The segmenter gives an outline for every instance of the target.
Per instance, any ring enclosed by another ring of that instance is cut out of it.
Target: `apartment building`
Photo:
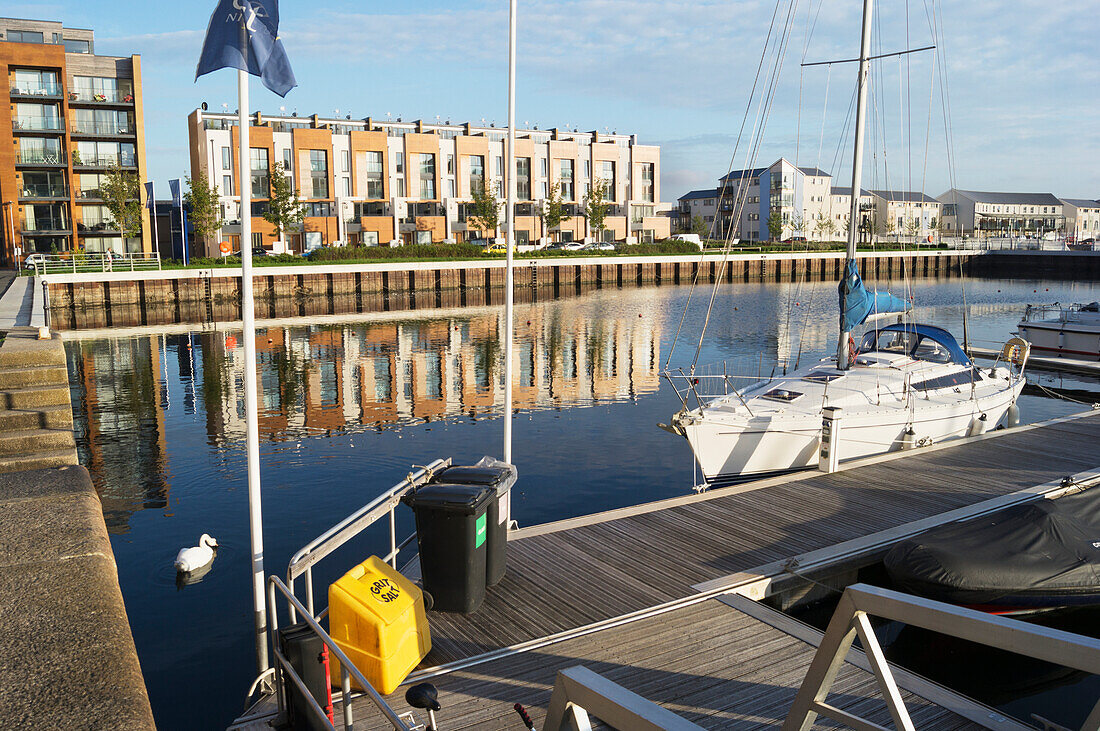
[[[108,171],[113,164],[145,181],[145,146],[142,119],[141,56],[120,57],[95,55],[93,31],[63,27],[61,22],[0,18],[0,65],[7,79],[7,103],[0,105],[0,204],[3,214],[0,257],[9,266],[31,252],[62,252],[81,249],[88,252],[152,252],[151,228],[147,211],[141,233],[126,232],[126,240],[105,207],[100,190]]]
[[[297,252],[334,243],[380,245],[478,241],[494,237],[496,232],[480,230],[467,223],[472,193],[485,183],[504,200],[506,131],[491,125],[341,119],[253,114],[250,118],[250,152],[245,175],[239,158],[237,115],[198,109],[188,117],[192,178],[202,174],[218,189],[225,224],[219,236],[236,250],[240,242],[240,186],[243,179],[251,186],[253,246],[278,247],[275,228],[262,218],[270,197],[270,173],[277,162],[285,169],[307,212],[303,224],[284,238],[287,250]],[[593,181],[601,182],[609,207],[602,238],[635,243],[668,237],[670,204],[660,202],[660,147],[639,144],[635,135],[555,130],[516,130],[516,240],[518,245],[578,240],[593,236],[583,214],[583,202]],[[565,218],[555,231],[547,231],[538,215],[555,184],[564,203]],[[216,255],[218,241],[204,241],[207,255]]]
[[[981,232],[1012,236],[1017,235],[1042,235],[1049,232],[1062,233],[1066,232],[1066,217],[1061,200],[1049,193],[1012,193],[962,190],[953,188],[936,197],[943,205],[943,227],[945,232],[954,235],[975,235]]]
[[[875,190],[872,192],[873,204],[873,218],[876,234],[883,235],[926,237],[935,234],[941,222],[943,203],[921,192],[909,191]]]
[[[692,230],[695,218],[698,217],[704,224],[709,234],[712,230],[717,210],[718,189],[713,188],[690,191],[679,198],[676,207],[670,212],[671,226],[674,230],[687,232]]]
[[[1095,200],[1067,198],[1061,200],[1065,217],[1067,234],[1079,239],[1095,238],[1100,237],[1100,201]]]

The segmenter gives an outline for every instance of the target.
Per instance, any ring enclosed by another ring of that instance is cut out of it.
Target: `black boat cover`
[[[1043,604],[1042,599],[1071,599],[1100,594],[1100,487],[1053,500],[1042,499],[972,520],[945,524],[896,544],[883,560],[890,577],[911,593],[946,602],[970,605],[993,605],[1018,602]]]

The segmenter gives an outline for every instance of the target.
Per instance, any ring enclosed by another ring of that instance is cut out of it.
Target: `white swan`
[[[217,542],[208,534],[204,533],[200,538],[198,546],[185,548],[180,550],[175,560],[175,567],[180,572],[193,572],[205,566],[211,562],[214,556],[213,548],[218,546]]]

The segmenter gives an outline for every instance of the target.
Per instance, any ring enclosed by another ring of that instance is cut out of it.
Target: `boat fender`
[[[858,351],[856,348],[854,339],[852,335],[848,335],[848,356],[849,366],[855,365],[858,355]]]
[[[983,413],[971,421],[968,436],[976,436],[981,434],[985,431],[987,419],[987,415]]]
[[[915,433],[911,425],[903,433],[901,446],[902,450],[909,450],[914,448],[915,437]]]
[[[1014,401],[1007,410],[1006,422],[1009,427],[1015,427],[1019,425],[1020,421],[1020,410],[1017,404]]]

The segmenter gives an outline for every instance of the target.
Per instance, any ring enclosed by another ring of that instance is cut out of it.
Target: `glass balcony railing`
[[[24,232],[36,232],[65,231],[69,229],[65,218],[61,217],[50,218],[49,217],[24,218],[23,229]]]
[[[11,96],[42,97],[59,97],[63,94],[61,85],[55,82],[38,82],[29,84],[15,84],[10,87]]]
[[[69,92],[69,100],[79,102],[118,103],[133,103],[134,99],[131,92],[118,90],[96,90],[78,89]]]
[[[66,161],[64,153],[57,151],[48,151],[36,149],[19,150],[18,164],[53,165],[64,165]]]
[[[68,197],[64,185],[55,185],[46,183],[40,184],[25,184],[22,187],[20,197],[25,198],[55,198]]]
[[[133,126],[127,123],[118,123],[83,121],[78,120],[72,122],[70,130],[72,133],[89,135],[131,135],[135,134]]]
[[[122,155],[107,153],[97,155],[87,154],[74,155],[73,162],[74,167],[109,167],[113,166],[128,167],[136,167],[136,158],[133,154]]]
[[[89,188],[87,189],[81,189],[79,195],[80,198],[93,199],[102,199],[103,195],[101,189],[97,188]]]
[[[79,232],[116,232],[119,230],[117,225],[112,220],[106,219],[86,219],[76,225]]]
[[[58,118],[34,117],[17,117],[13,119],[13,130],[36,131],[63,130],[64,126],[62,120]]]

